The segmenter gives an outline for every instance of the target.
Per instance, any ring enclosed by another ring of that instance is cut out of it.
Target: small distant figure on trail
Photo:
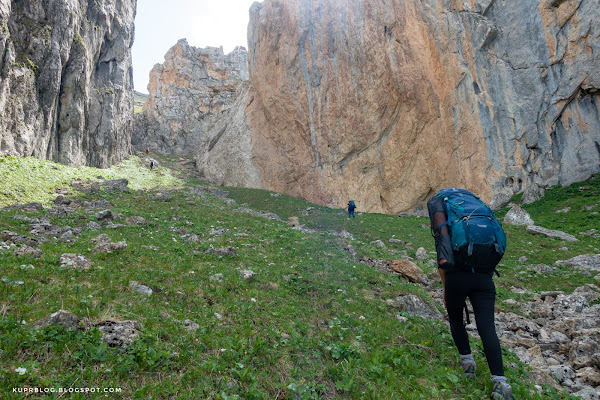
[[[351,199],[348,203],[347,210],[348,208],[348,217],[351,218],[355,218],[355,212],[356,206],[354,201],[352,200]]]
[[[154,170],[152,169],[154,168],[155,164],[154,160],[151,160],[150,163],[150,170]]]
[[[443,301],[447,310],[451,334],[460,356],[460,363],[465,377],[474,378],[476,367],[463,318],[463,310],[466,310],[467,324],[470,323],[466,303],[467,296],[473,307],[477,327],[481,340],[493,383],[491,398],[498,400],[512,400],[512,388],[507,382],[504,372],[501,349],[494,322],[494,310],[496,294],[493,276],[506,248],[506,236],[500,224],[489,207],[476,196],[464,189],[451,188],[441,190],[434,196],[429,199],[427,205],[436,249],[438,266],[443,286]]]
[[[144,151],[146,151],[146,155],[150,154],[149,153],[149,148],[145,148],[147,149]]]

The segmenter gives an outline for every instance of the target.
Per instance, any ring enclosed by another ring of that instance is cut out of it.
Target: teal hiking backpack
[[[496,265],[501,261],[506,249],[506,235],[499,221],[494,215],[490,208],[474,194],[464,189],[450,188],[440,190],[437,194],[444,202],[448,221],[444,224],[449,227],[452,249],[457,262],[473,270],[488,271],[495,270]]]

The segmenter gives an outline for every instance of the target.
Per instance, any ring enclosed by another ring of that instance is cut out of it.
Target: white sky
[[[247,48],[247,27],[249,19],[249,9],[254,0],[138,0],[135,24],[135,39],[132,50],[134,87],[139,92],[146,93],[149,80],[149,73],[155,64],[164,62],[164,55],[179,39],[186,38],[190,45],[196,47],[204,47],[209,46],[216,47],[223,46],[225,54],[229,53],[237,46],[243,46]]]

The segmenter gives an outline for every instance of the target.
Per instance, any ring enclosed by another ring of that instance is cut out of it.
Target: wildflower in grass
[[[254,302],[258,301],[254,298],[249,299],[253,302]]]
[[[364,320],[365,318],[365,317],[361,315],[359,318],[359,320]]]
[[[18,373],[20,375],[24,375],[27,371],[27,369],[22,367],[20,367],[15,369],[15,373]]]

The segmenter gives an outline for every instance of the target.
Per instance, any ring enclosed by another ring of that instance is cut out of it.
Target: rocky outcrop
[[[155,65],[150,74],[149,99],[145,104],[142,113],[136,115],[135,124],[135,132],[132,138],[132,146],[139,151],[147,148],[167,154],[186,155],[196,154],[199,144],[208,126],[233,102],[234,94],[240,85],[248,79],[247,53],[245,48],[239,47],[225,56],[222,48],[209,47],[202,49],[189,46],[186,40],[182,39],[166,53],[164,63]]]
[[[18,1],[0,0],[0,47],[3,51],[0,66],[0,155],[29,156],[56,161],[70,165],[86,165],[98,167],[107,167],[121,160],[130,153],[133,107],[131,48],[133,42],[136,1],[92,0],[69,1],[58,0]]]
[[[600,170],[600,104],[597,90],[600,86],[600,29],[596,23],[600,15],[596,0],[527,0],[511,3],[489,0],[430,0],[296,1],[266,0],[251,7],[248,33],[250,86],[239,92],[236,104],[210,132],[199,149],[198,164],[208,179],[219,183],[260,187],[305,198],[324,205],[342,207],[349,198],[354,199],[361,210],[394,213],[415,208],[441,187],[458,186],[472,190],[494,206],[504,203],[514,193],[547,185],[572,183]]]

